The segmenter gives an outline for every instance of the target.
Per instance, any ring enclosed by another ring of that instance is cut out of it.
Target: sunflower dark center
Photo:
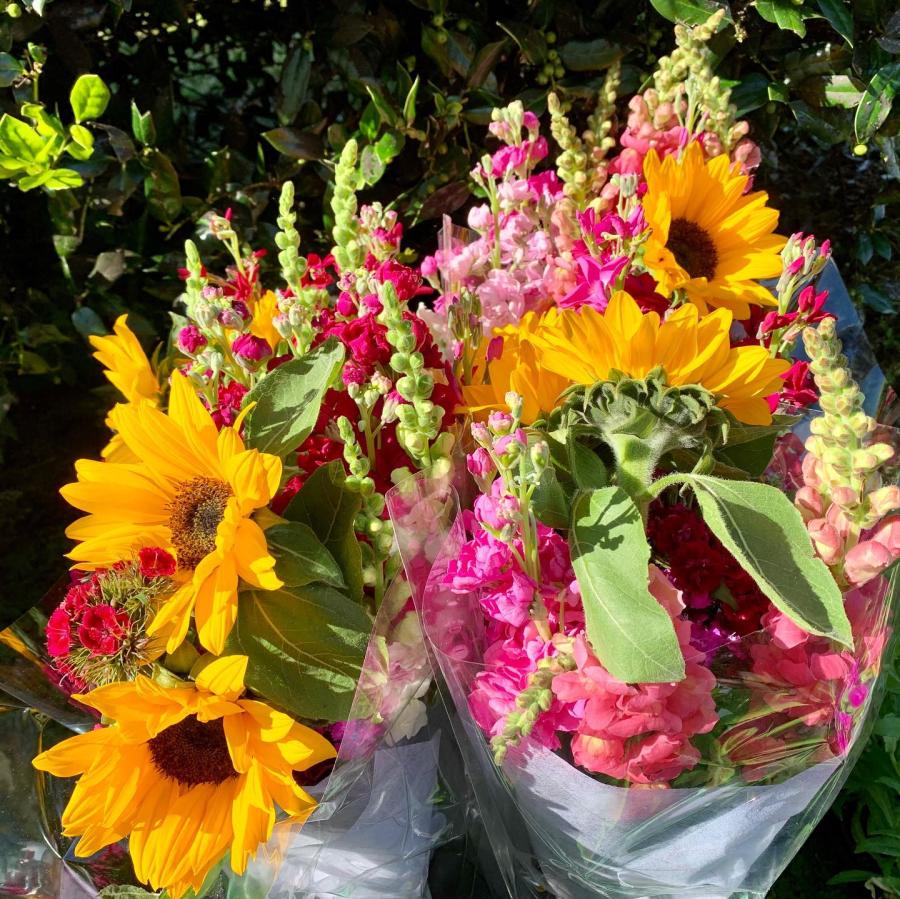
[[[172,534],[172,540],[176,549],[179,567],[183,569],[194,569],[203,558],[215,549],[217,528],[223,517],[231,490],[225,482],[213,478],[197,477],[191,480],[180,483],[175,497],[169,505],[170,518],[168,523]]]
[[[193,715],[164,730],[150,740],[148,744],[154,764],[159,772],[185,786],[193,787],[202,784],[219,784],[237,776],[231,761],[222,719],[202,723]]]
[[[705,277],[709,280],[714,278],[718,261],[718,255],[715,244],[708,232],[694,222],[683,218],[676,218],[671,221],[667,246],[674,256],[679,265],[687,271],[691,278]]]

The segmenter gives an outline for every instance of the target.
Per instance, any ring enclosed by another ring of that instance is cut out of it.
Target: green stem
[[[642,517],[646,520],[647,508],[654,497],[651,488],[654,472],[659,459],[659,450],[648,441],[630,434],[618,433],[607,435],[606,439],[613,450],[616,462],[617,483],[635,502],[641,511]]]

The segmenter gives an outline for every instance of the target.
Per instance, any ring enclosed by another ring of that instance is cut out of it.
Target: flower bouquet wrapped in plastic
[[[865,738],[893,634],[900,524],[894,432],[879,430],[844,357],[821,278],[830,249],[803,235],[777,236],[777,212],[749,182],[758,157],[711,67],[705,44],[717,20],[695,29],[679,28],[677,50],[661,63],[653,87],[628,103],[632,114],[612,159],[611,74],[590,128],[579,136],[554,97],[550,101],[552,133],[560,148],[555,171],[536,169],[548,152],[536,118],[516,104],[495,112],[491,130],[502,146],[472,173],[485,202],[469,213],[470,241],[452,232],[423,270],[445,289],[428,318],[453,362],[472,418],[468,465],[475,489],[461,496],[444,482],[420,476],[394,489],[388,503],[426,633],[500,870],[512,897],[762,897],[834,797]]]
[[[513,896],[536,895],[547,889],[560,896],[763,896],[833,799],[865,738],[867,722],[878,701],[883,658],[890,651],[896,602],[897,515],[898,488],[881,484],[878,470],[895,452],[884,440],[865,440],[873,425],[857,406],[815,419],[796,485],[681,470],[661,456],[641,460],[622,447],[635,423],[641,421],[640,447],[647,447],[648,428],[671,428],[633,378],[573,391],[548,426],[522,427],[520,401],[472,429],[479,444],[469,461],[482,490],[468,511],[460,511],[455,492],[444,483],[418,478],[396,488],[389,501],[431,649],[457,715],[456,728],[500,867]],[[839,396],[860,397],[841,362],[828,321],[807,335],[826,408]],[[700,392],[667,389],[666,417],[683,414]],[[617,422],[608,444],[590,404],[604,390],[603,420]],[[853,454],[864,471],[843,462]]]
[[[0,672],[4,807],[18,810],[1,823],[0,892],[52,895],[143,895],[138,883],[168,896],[425,897],[433,852],[463,846],[465,782],[447,749],[419,624],[393,543],[383,492],[413,470],[439,476],[449,470],[450,425],[457,398],[425,324],[405,308],[421,284],[418,274],[397,261],[402,226],[379,206],[357,209],[354,192],[361,178],[352,141],[336,164],[334,255],[301,257],[290,183],[282,192],[277,242],[282,285],[276,292],[263,287],[262,255],[243,248],[228,215],[210,217],[210,233],[227,246],[234,263],[222,276],[205,270],[196,247],[188,242],[183,315],[177,316],[168,353],[152,365],[122,317],[111,335],[92,338],[97,357],[123,398],[107,419],[114,434],[100,461],[80,460],[62,496],[84,514],[66,532],[73,540],[71,582],[0,636]]]

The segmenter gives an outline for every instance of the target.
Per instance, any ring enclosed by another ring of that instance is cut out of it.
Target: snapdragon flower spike
[[[895,457],[895,448],[886,443],[869,440],[877,423],[863,412],[863,395],[852,377],[837,336],[834,318],[825,318],[816,329],[808,328],[803,333],[805,347],[811,360],[810,367],[819,390],[823,416],[812,421],[802,470],[804,482],[795,499],[818,554],[831,568],[839,582],[858,585],[884,571],[900,554],[900,527],[893,513],[900,509],[900,487],[883,484],[881,469]]]

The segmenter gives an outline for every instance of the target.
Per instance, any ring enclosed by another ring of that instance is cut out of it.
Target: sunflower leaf
[[[344,357],[343,347],[334,340],[330,340],[303,357],[286,363],[276,368],[259,382],[246,397],[245,404],[255,403],[245,421],[245,442],[248,447],[282,457],[297,449],[314,428],[324,396],[334,381]]]
[[[288,522],[268,528],[265,533],[267,545],[276,562],[275,571],[286,587],[301,586],[311,583],[318,582],[345,589],[347,585],[342,572],[334,557],[309,526],[300,522]]]
[[[852,646],[852,637],[840,590],[826,566],[816,555],[800,514],[786,496],[773,486],[754,482],[728,481],[703,475],[680,475],[675,477],[693,487],[705,522],[776,607],[804,630],[833,639],[847,646]]]
[[[358,602],[362,600],[363,592],[362,567],[362,556],[359,542],[354,531],[354,521],[361,504],[360,495],[347,489],[345,482],[346,477],[341,460],[335,460],[316,469],[287,507],[283,514],[289,521],[303,523],[311,529],[336,561],[341,571],[351,598]]]
[[[246,685],[272,703],[301,718],[334,721],[346,719],[350,711],[372,624],[371,619],[360,606],[336,590],[325,585],[310,584],[274,591],[251,591],[241,594],[237,619],[226,644],[226,652],[248,656]]]
[[[647,588],[650,553],[638,507],[620,487],[610,486],[579,494],[573,506],[570,544],[573,565],[580,588],[585,613],[587,636],[596,655],[612,676],[624,682],[652,683],[680,681],[685,675],[684,660],[670,616]]]

